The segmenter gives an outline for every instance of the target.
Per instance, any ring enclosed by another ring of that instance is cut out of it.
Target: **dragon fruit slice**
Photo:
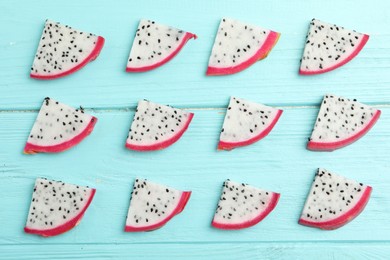
[[[187,32],[168,26],[155,23],[154,21],[142,19],[139,24],[129,57],[126,70],[128,72],[143,72],[151,70],[163,65],[172,59],[181,50],[188,40],[198,37],[194,34]]]
[[[282,110],[234,97],[231,97],[230,101],[224,121],[220,136],[220,140],[218,146],[218,150],[230,150],[239,147],[249,145],[258,141],[268,135],[275,125],[282,114]]]
[[[160,228],[176,215],[177,215],[183,211],[192,193],[188,191],[184,192],[162,185],[154,183],[144,179],[136,179],[134,185],[131,195],[131,199],[126,222],[125,231],[128,232],[152,231]]]
[[[95,194],[96,190],[88,187],[78,186],[57,181],[56,181],[40,178],[36,179],[34,190],[26,224],[24,229],[26,233],[30,233],[47,237],[58,235],[68,231],[79,224],[85,212],[89,206]]]
[[[360,214],[364,209],[369,200],[372,189],[371,187],[343,177],[320,168],[316,175],[302,212],[299,224],[322,229],[329,230],[338,228],[348,223]]]
[[[362,49],[368,40],[369,39],[369,35],[346,29],[336,25],[323,22],[319,20],[313,19],[310,24],[309,33],[308,31],[307,39],[302,58],[299,73],[303,75],[310,75],[324,73],[335,69],[345,64],[354,58]]]
[[[24,149],[24,153],[31,154],[43,152],[50,153],[60,152],[75,146],[91,133],[97,121],[97,118],[84,113],[83,108],[75,109],[48,97],[47,96],[44,100],[28,139]]]
[[[344,147],[352,143],[360,138],[369,131],[380,117],[381,111],[353,100],[329,94],[324,97],[313,131],[308,143],[307,148],[311,150],[324,151],[330,151]]]
[[[255,225],[261,221],[274,209],[278,202],[280,194],[253,187],[243,183],[238,183],[228,180],[224,182],[222,192],[212,224],[215,228],[224,229],[238,229],[247,228]]]
[[[93,34],[77,30],[70,27],[47,19],[31,69],[30,77],[37,79],[54,79],[68,75],[80,69],[87,64],[87,63],[96,59],[104,45],[104,37],[93,35]]]
[[[193,117],[193,113],[186,112],[182,110],[162,105],[145,100],[141,100],[138,104],[136,112],[127,138],[126,145],[128,149],[140,151],[149,151],[163,149],[175,143],[183,134],[187,129]]]
[[[261,27],[241,22],[237,20],[227,18],[223,18],[220,23],[216,38],[213,47],[212,52],[210,56],[208,68],[206,74],[209,75],[221,75],[237,73],[247,68],[259,60],[266,58],[269,53],[277,42],[281,34]]]

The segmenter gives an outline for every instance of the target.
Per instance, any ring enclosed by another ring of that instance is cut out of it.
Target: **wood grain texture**
[[[338,243],[305,243],[298,242],[294,243],[220,243],[214,244],[204,243],[182,244],[184,243],[163,244],[114,244],[110,245],[104,244],[88,244],[54,245],[49,247],[42,245],[30,245],[0,246],[3,258],[10,260],[20,260],[22,255],[23,259],[39,259],[43,260],[50,259],[100,259],[104,260],[109,259],[201,259],[199,258],[218,260],[233,259],[261,259],[270,260],[274,259],[289,260],[314,259],[324,260],[329,259],[388,259],[388,252],[390,249],[390,242],[384,242],[372,244],[370,243],[350,243],[346,242]],[[20,250],[27,252],[20,254]]]
[[[244,2],[231,0],[197,1],[184,0],[144,1],[118,0],[114,3],[88,0],[49,1],[1,0],[0,4],[2,29],[0,37],[0,259],[165,259],[202,259],[365,259],[389,259],[390,253],[390,131],[390,32],[390,2],[386,0],[362,1],[313,0],[267,1],[249,0]],[[317,167],[323,167],[373,186],[373,195],[365,211],[355,220],[341,229],[327,232],[298,225],[297,221]],[[107,42],[99,58],[72,76],[52,81],[36,81],[28,76],[45,18],[53,19],[104,36]],[[34,180],[41,176],[98,188],[96,196],[80,225],[66,234],[48,239],[23,233]],[[221,16],[240,19],[281,32],[281,38],[269,57],[241,73],[226,77],[205,77],[207,62]],[[325,92],[358,99],[382,110],[382,115],[376,126],[362,139],[350,146],[331,153],[309,152],[305,147],[318,111],[318,105]],[[94,132],[75,148],[60,154],[23,155],[22,150],[42,100],[46,95],[75,106],[82,105],[99,118]],[[367,45],[354,60],[338,70],[326,74],[310,77],[298,76],[298,68],[309,21],[314,17],[372,35]],[[157,102],[185,108],[195,113],[193,123],[178,143],[163,151],[148,153],[139,153],[126,150],[124,144],[137,101],[145,98]],[[154,232],[131,234],[123,232],[132,183],[137,176],[194,192],[186,209],[163,228]],[[226,232],[211,228],[210,224],[218,199],[222,183],[226,177],[282,193],[281,198],[275,210],[260,224],[250,229]],[[279,122],[268,137],[252,146],[228,152],[216,152],[216,146],[226,107],[230,94],[283,108],[284,112]],[[199,38],[188,43],[177,57],[163,67],[147,73],[135,74],[125,73],[125,67],[133,36],[140,18],[150,18],[197,34]]]
[[[352,12],[335,12],[334,4],[344,11],[351,2],[340,3],[335,0],[317,5],[317,0],[299,1],[281,1],[266,5],[254,0],[247,1],[244,7],[240,1],[214,1],[207,9],[203,4],[188,0],[182,1],[132,1],[120,0],[114,5],[97,4],[90,1],[67,1],[61,4],[39,0],[33,2],[23,1],[23,8],[9,0],[3,0],[1,4],[6,15],[0,16],[0,23],[6,25],[0,37],[0,75],[2,87],[0,91],[1,98],[0,109],[36,109],[44,95],[94,108],[111,108],[134,107],[137,100],[145,98],[166,104],[194,107],[223,107],[230,95],[245,96],[251,97],[272,105],[309,105],[317,104],[324,92],[332,92],[341,95],[350,96],[369,103],[389,104],[390,62],[390,35],[387,22],[388,18],[386,10],[390,10],[390,2],[383,0],[353,2],[360,7]],[[106,37],[106,43],[99,57],[80,71],[68,77],[51,81],[38,81],[28,77],[31,65],[44,22],[48,17]],[[281,38],[268,58],[256,64],[242,73],[225,77],[206,77],[205,73],[210,52],[218,25],[221,16],[229,16],[261,25],[282,33]],[[370,34],[371,38],[356,59],[338,70],[323,75],[303,77],[298,75],[299,61],[302,53],[309,22],[313,17],[340,24],[353,29]],[[140,17],[152,18],[163,23],[170,24],[197,34],[199,38],[188,43],[178,56],[165,66],[151,72],[134,74],[125,72],[126,62],[136,28]],[[107,15],[109,21],[100,17]],[[376,15],[365,15],[374,11]]]
[[[57,155],[50,154],[24,155],[21,151],[36,113],[1,113],[0,134],[3,138],[0,153],[4,163],[1,167],[1,196],[13,198],[2,201],[3,207],[10,210],[0,211],[0,222],[8,222],[1,230],[8,235],[0,237],[0,244],[14,244],[18,241],[35,244],[46,243],[87,243],[92,241],[96,243],[169,242],[211,242],[220,241],[255,242],[278,241],[360,241],[369,239],[376,240],[390,240],[390,227],[387,223],[390,216],[390,199],[387,195],[390,179],[387,173],[390,135],[385,124],[390,119],[387,107],[383,111],[383,115],[376,126],[365,137],[349,147],[330,153],[317,153],[306,150],[305,146],[318,110],[314,109],[286,109],[278,124],[267,138],[251,146],[228,152],[216,152],[216,146],[224,115],[223,111],[213,110],[209,111],[193,110],[195,116],[189,129],[178,143],[163,151],[144,153],[125,150],[124,144],[133,112],[118,111],[95,113],[99,120],[93,133],[79,145],[71,150]],[[300,226],[297,222],[308,191],[317,167],[323,167],[374,186],[372,198],[366,209],[357,219],[341,229],[327,232]],[[27,212],[34,178],[40,176],[96,187],[97,191],[95,198],[81,224],[75,229],[61,236],[46,239],[24,234],[22,230]],[[163,183],[185,190],[192,190],[193,194],[185,211],[174,219],[164,228],[154,232],[131,234],[123,232],[132,183],[137,176]],[[271,215],[257,226],[246,230],[227,232],[211,228],[210,224],[219,196],[222,183],[226,178],[249,183],[282,193],[279,204]]]

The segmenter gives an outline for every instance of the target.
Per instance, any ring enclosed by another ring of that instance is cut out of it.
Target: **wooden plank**
[[[78,146],[71,150],[60,154],[22,155],[22,150],[36,113],[0,113],[0,196],[7,199],[1,199],[0,223],[8,223],[1,228],[0,244],[13,244],[18,243],[41,244],[42,238],[24,234],[22,230],[25,221],[34,180],[38,175],[97,188],[97,195],[81,224],[69,233],[43,241],[48,244],[75,243],[114,243],[203,242],[322,241],[335,241],[390,240],[390,227],[389,223],[390,201],[388,194],[390,180],[388,155],[390,151],[390,134],[386,123],[390,118],[390,108],[384,108],[382,117],[377,124],[365,137],[349,147],[330,153],[317,153],[306,150],[305,145],[317,113],[317,109],[286,109],[275,129],[267,138],[252,146],[228,152],[219,152],[215,150],[224,114],[222,110],[194,110],[195,116],[189,130],[178,143],[163,151],[147,153],[139,153],[125,150],[124,143],[133,112],[127,111],[100,112],[95,114],[99,119],[94,132]],[[372,198],[365,211],[355,220],[348,225],[338,230],[327,232],[301,226],[296,223],[317,167],[324,167],[373,186]],[[162,229],[154,232],[133,234],[123,232],[132,182],[137,175],[182,189],[193,190],[193,195],[185,211]],[[211,228],[210,223],[219,196],[221,183],[227,178],[245,182],[282,193],[280,203],[272,214],[263,222],[251,229],[227,232]]]
[[[207,243],[193,244],[166,244],[162,243],[152,244],[82,244],[60,245],[0,245],[1,257],[8,260],[31,259],[37,259],[41,260],[48,259],[129,259],[171,259],[175,258],[184,259],[198,259],[203,258],[216,260],[237,259],[287,259],[285,260],[297,259],[387,259],[390,254],[390,243],[365,243],[361,242],[355,243],[298,243],[223,243],[211,244]]]
[[[22,9],[9,0],[5,0],[0,4],[0,8],[7,14],[0,17],[0,23],[13,25],[4,27],[0,41],[0,86],[0,110],[25,109],[37,109],[42,99],[47,96],[93,108],[114,108],[133,107],[139,99],[148,99],[167,104],[183,107],[221,107],[225,106],[229,96],[234,95],[250,98],[273,105],[310,105],[317,104],[323,94],[330,92],[361,100],[369,103],[388,104],[390,99],[390,92],[388,86],[390,82],[390,53],[388,24],[382,21],[387,20],[387,13],[372,10],[389,10],[390,2],[385,0],[379,1],[374,5],[360,0],[361,11],[335,13],[334,5],[344,8],[350,4],[331,1],[321,4],[321,10],[313,8],[318,3],[314,0],[306,1],[304,6],[297,1],[274,3],[267,5],[255,0],[246,1],[247,8],[243,8],[241,2],[214,0],[210,8],[205,8],[201,5],[187,0],[177,5],[163,0],[156,3],[145,1],[141,3],[121,0],[109,8],[91,1],[67,1],[66,5],[59,5],[41,0],[32,2],[24,1]],[[106,36],[106,44],[99,58],[78,73],[65,78],[51,81],[39,81],[28,78],[29,72],[44,21],[48,16],[52,18],[101,35]],[[219,20],[222,15],[231,16],[274,29],[282,33],[280,41],[267,59],[238,74],[226,77],[208,77],[204,76],[210,51]],[[369,42],[357,58],[339,70],[322,75],[310,77],[299,76],[297,72],[309,21],[313,16],[372,34]],[[199,40],[189,42],[176,59],[160,69],[148,73],[132,74],[124,72],[127,57],[138,21],[142,17],[149,17],[168,24],[174,25],[198,34]],[[110,17],[109,23],[102,20],[100,15],[106,15]],[[261,10],[261,16],[257,12],[249,12],[246,10]],[[367,17],[366,13],[376,13]],[[286,20],[280,17],[291,17]],[[191,10],[191,15],[186,14]]]
[[[245,1],[217,0],[206,2],[189,0],[173,1],[139,1],[117,0],[115,4],[88,0],[47,1],[1,0],[0,5],[2,30],[0,34],[0,198],[0,259],[173,259],[201,259],[390,259],[389,195],[390,109],[390,39],[388,14],[390,0],[354,1],[352,10],[350,1],[328,0],[319,5],[317,0],[264,1],[252,0]],[[315,171],[320,166],[372,185],[374,190],[366,210],[354,221],[339,230],[327,232],[299,226],[297,221]],[[25,234],[23,230],[34,180],[38,175],[96,187],[99,191],[80,225],[64,235],[48,239]],[[54,81],[36,81],[27,77],[45,18],[56,20],[105,36],[106,44],[99,58],[77,74]],[[383,112],[381,119],[368,135],[353,145],[332,153],[316,153],[305,150],[306,139],[310,134],[321,98],[324,93],[334,93],[379,106]],[[205,77],[204,73],[219,20],[224,15],[264,26],[282,33],[280,40],[267,59],[239,74],[226,77]],[[22,155],[22,149],[41,102],[46,95],[67,103],[92,108],[99,121],[93,134],[72,150],[56,155]],[[315,77],[300,77],[297,72],[308,24],[313,17],[371,34],[370,40],[357,58],[339,70]],[[138,153],[125,150],[124,142],[136,102],[143,98],[184,108],[194,108],[195,118],[188,131],[178,143],[166,150],[154,153]],[[185,211],[162,229],[150,233],[131,234],[123,232],[131,186],[136,175],[183,189],[192,189],[193,195]],[[222,181],[227,178],[282,192],[280,204],[266,220],[253,228],[239,231],[225,232],[211,228],[210,223],[218,198]],[[285,112],[271,135],[255,145],[230,152],[216,152],[215,148],[224,114],[221,108],[226,107],[230,94],[285,108]],[[148,73],[128,74],[123,71],[139,18],[149,18],[196,33],[200,38],[189,43],[176,58],[164,67]]]

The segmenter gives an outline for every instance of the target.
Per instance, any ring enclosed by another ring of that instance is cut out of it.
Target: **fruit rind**
[[[182,192],[179,202],[175,209],[171,213],[171,214],[167,216],[164,220],[152,225],[139,227],[136,227],[128,225],[125,226],[125,232],[139,232],[152,231],[160,228],[163,226],[175,216],[182,212],[184,209],[191,195],[191,191],[184,191],[186,192]]]
[[[300,75],[315,75],[325,73],[336,69],[344,65],[349,62],[358,55],[365,45],[369,39],[369,35],[367,35],[365,34],[362,39],[361,41],[353,53],[339,63],[333,66],[326,69],[320,70],[315,70],[317,71],[311,70],[304,70],[300,69],[299,72]]]
[[[381,114],[381,110],[377,110],[373,118],[368,125],[359,132],[352,136],[344,140],[338,141],[339,142],[322,143],[310,141],[308,142],[307,147],[309,150],[316,151],[331,151],[342,148],[353,143],[365,135],[375,124],[379,118]]]
[[[25,227],[24,230],[26,233],[38,235],[45,237],[49,237],[59,235],[68,231],[78,225],[92,201],[96,192],[96,189],[91,189],[91,193],[85,206],[80,212],[78,215],[64,224],[55,228],[42,230],[32,229]]]
[[[227,142],[219,141],[217,150],[231,150],[235,148],[246,146],[250,145],[262,139],[268,135],[272,130],[278,121],[283,112],[282,110],[278,110],[278,111],[274,119],[270,125],[263,131],[257,136],[254,137],[248,140],[240,142],[233,142],[231,143]]]
[[[59,78],[66,76],[75,72],[79,70],[89,63],[90,62],[95,60],[99,55],[104,45],[105,41],[104,37],[98,36],[98,38],[95,47],[91,53],[80,63],[76,66],[69,70],[65,71],[64,72],[50,75],[41,75],[33,73],[30,74],[30,77],[36,79],[43,80],[47,80]]]
[[[263,45],[261,47],[256,53],[255,55],[254,55],[244,62],[236,66],[226,68],[208,67],[207,70],[206,75],[211,76],[225,75],[238,73],[239,72],[249,67],[259,60],[266,58],[274,46],[275,46],[279,39],[280,35],[281,34],[273,31],[270,31],[270,33],[267,38]]]
[[[96,123],[98,119],[96,117],[92,117],[91,121],[90,122],[87,126],[81,133],[70,140],[60,144],[51,146],[41,146],[37,145],[27,142],[24,149],[24,153],[26,154],[45,153],[56,153],[64,151],[71,148],[79,143],[92,132]]]
[[[174,58],[180,51],[190,39],[197,39],[197,36],[194,34],[187,32],[186,33],[178,47],[176,48],[174,52],[173,52],[163,60],[152,65],[143,67],[131,67],[127,66],[126,68],[126,72],[146,72],[157,68],[165,64]]]
[[[212,222],[212,226],[219,229],[230,230],[235,230],[239,229],[248,228],[257,224],[270,214],[274,209],[279,201],[280,195],[279,193],[274,193],[270,203],[268,205],[266,209],[259,215],[255,218],[249,221],[247,221],[243,223],[235,224],[231,224],[221,223],[214,221]]]
[[[359,202],[351,209],[347,212],[333,220],[321,222],[315,222],[306,220],[302,218],[301,217],[298,223],[300,223],[299,224],[311,227],[319,228],[325,230],[333,230],[343,226],[354,219],[355,218],[363,211],[369,200],[372,191],[372,187],[368,186],[367,186]]]
[[[188,128],[192,120],[194,115],[193,113],[189,113],[188,119],[182,129],[175,135],[169,139],[161,142],[156,143],[152,145],[137,145],[126,142],[125,147],[128,149],[138,151],[152,151],[164,149],[178,141],[182,136],[184,133]]]

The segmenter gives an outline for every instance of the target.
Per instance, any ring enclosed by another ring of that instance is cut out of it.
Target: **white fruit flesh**
[[[65,25],[49,20],[47,20],[45,24],[31,70],[31,73],[37,76],[48,76],[63,73],[72,69],[83,62],[91,53],[95,48],[99,37],[93,34],[77,30]]]
[[[310,140],[311,142],[326,143],[330,143],[335,142],[349,138],[360,132],[367,127],[367,125],[371,122],[378,110],[353,100],[337,96],[330,94],[324,96]]]
[[[225,118],[220,136],[220,141],[228,143],[242,142],[249,140],[258,136],[272,124],[280,110],[274,108],[235,97],[231,97],[229,105],[226,113]]]
[[[310,26],[301,62],[301,71],[317,71],[326,70],[333,67],[337,64],[349,59],[353,54],[365,37],[365,35],[336,25],[323,22],[319,20],[313,19]]]
[[[58,145],[71,140],[76,136],[80,135],[90,124],[93,116],[84,113],[83,109],[76,109],[50,98],[45,98],[30,134],[27,143],[38,146],[42,146],[42,147]]]
[[[137,108],[126,143],[129,145],[142,146],[147,146],[154,145],[157,143],[161,143],[165,141],[170,140],[181,131],[188,126],[189,120],[191,120],[192,114],[182,110],[144,100],[138,102]]]
[[[86,206],[89,202],[89,200],[92,195],[93,189],[86,187],[78,186],[61,182],[38,178],[35,183],[32,199],[26,225],[26,228],[34,230],[49,230],[61,226],[75,218]]]
[[[347,213],[359,203],[367,187],[367,186],[357,182],[330,172],[324,169],[319,169],[316,175],[302,212],[301,219],[312,222],[323,222],[332,220]]]
[[[136,179],[134,185],[126,222],[126,226],[129,226],[137,228],[154,225],[163,222],[176,208],[179,204],[183,192],[166,186],[150,182],[144,179]]]
[[[224,182],[222,193],[214,216],[213,223],[216,223],[220,225],[244,225],[254,220],[264,213],[264,217],[271,211],[276,204],[279,195],[272,192],[253,187],[246,184],[234,182],[228,180]],[[249,225],[256,224],[254,223]]]
[[[186,35],[186,32],[169,26],[158,24],[153,21],[142,19],[139,24],[133,43],[129,57],[127,67],[134,68],[139,68],[151,66],[161,62],[173,53],[182,43]]]
[[[240,64],[246,61],[255,55],[256,53],[263,45],[271,31],[257,26],[241,22],[237,20],[227,18],[223,18],[220,23],[209,61],[209,67],[222,68],[232,67]]]

